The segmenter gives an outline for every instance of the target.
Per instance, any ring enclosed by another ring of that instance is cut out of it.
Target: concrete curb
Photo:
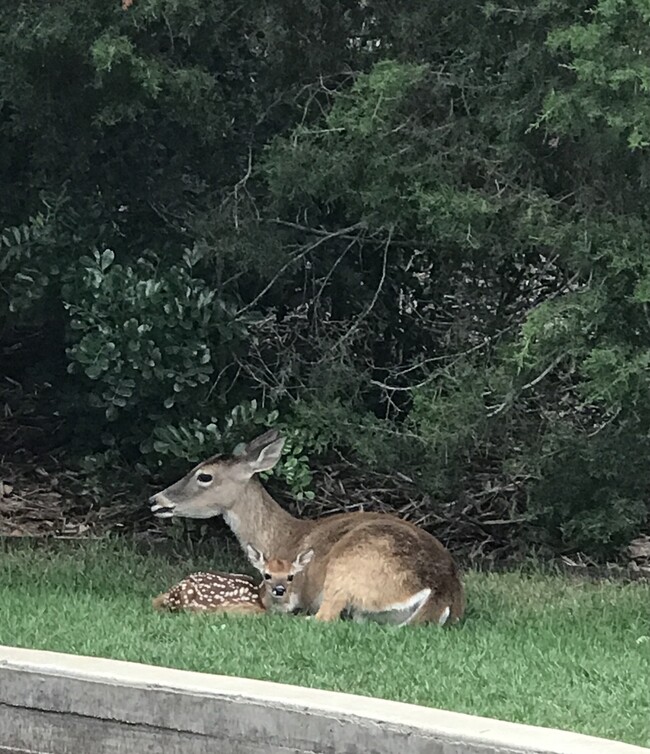
[[[232,677],[211,675],[111,660],[0,646],[0,752],[46,752],[52,754],[141,754],[158,752],[192,754],[362,754],[517,754],[647,754],[650,749],[552,729],[540,728],[371,698]]]

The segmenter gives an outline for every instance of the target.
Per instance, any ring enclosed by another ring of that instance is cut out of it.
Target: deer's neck
[[[224,519],[231,529],[242,546],[250,543],[267,557],[276,558],[293,558],[299,541],[309,527],[310,523],[293,517],[276,502],[257,479],[252,478],[232,508],[224,513]]]

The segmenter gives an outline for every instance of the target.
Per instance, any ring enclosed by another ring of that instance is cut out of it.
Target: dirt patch
[[[112,531],[147,527],[151,523],[151,517],[144,505],[139,511],[127,489],[121,493],[112,493],[108,500],[97,491],[85,487],[83,475],[65,468],[56,458],[48,457],[39,464],[33,459],[28,462],[3,460],[0,464],[0,536],[11,537],[30,537],[81,538],[105,536]]]

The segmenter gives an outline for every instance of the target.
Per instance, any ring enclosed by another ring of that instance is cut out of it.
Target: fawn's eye
[[[289,574],[287,577],[287,581],[290,582],[292,582],[294,578],[294,576],[293,574]]]
[[[271,575],[268,573],[264,573],[264,578],[265,580],[269,580],[271,579]]]
[[[213,480],[213,475],[211,474],[202,472],[198,474],[196,478],[199,483],[204,484],[210,484]]]

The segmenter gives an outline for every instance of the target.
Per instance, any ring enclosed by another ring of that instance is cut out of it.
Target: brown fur
[[[173,515],[194,518],[206,518],[222,514],[242,545],[249,543],[262,552],[268,552],[283,560],[293,560],[297,553],[310,549],[314,551],[313,561],[305,568],[300,585],[300,602],[320,620],[334,620],[344,611],[372,614],[384,613],[398,603],[404,603],[426,588],[432,592],[413,619],[413,623],[436,622],[449,611],[449,621],[458,621],[464,613],[465,598],[457,567],[449,551],[434,537],[422,529],[389,514],[360,512],[339,514],[314,520],[296,519],[283,510],[261,485],[255,474],[273,468],[279,459],[283,442],[276,432],[269,432],[252,441],[239,457],[218,456],[198,465],[182,479],[151,498],[152,511],[162,517]],[[210,474],[214,479],[205,485],[198,482],[198,474]]]

